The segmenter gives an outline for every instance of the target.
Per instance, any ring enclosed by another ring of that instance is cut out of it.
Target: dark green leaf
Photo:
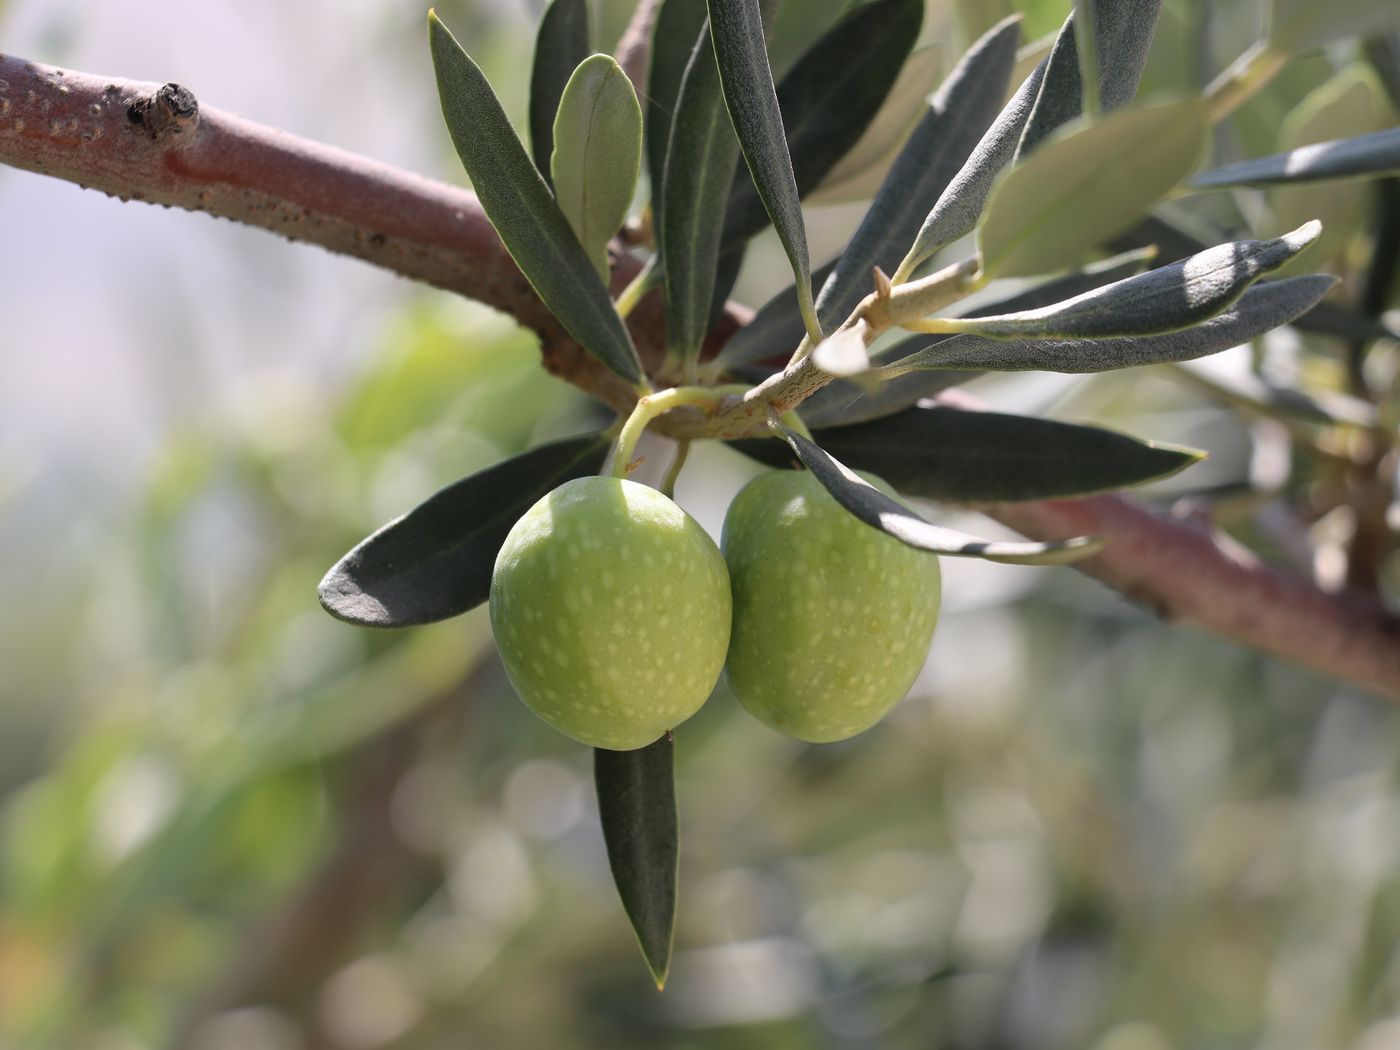
[[[1204,147],[1208,126],[1205,105],[1198,100],[1116,111],[1093,124],[1045,144],[1005,174],[993,189],[978,238],[985,272],[993,276],[1028,275],[1062,270],[1084,253],[1132,224],[1143,212],[1186,177],[1195,166]]]
[[[646,125],[646,154],[651,185],[652,206],[658,233],[662,225],[664,173],[671,124],[685,73],[697,40],[704,29],[707,16],[705,0],[663,0],[657,14],[651,41],[651,57],[645,105]]]
[[[1110,430],[999,413],[966,411],[942,406],[910,409],[873,422],[814,431],[813,437],[820,446],[851,468],[875,473],[903,494],[943,501],[968,502],[1065,498],[1121,489],[1169,476],[1200,460],[1204,453],[1139,440]],[[770,440],[757,439],[734,443],[737,448],[756,459],[780,467],[790,461],[790,452]]]
[[[819,320],[825,329],[837,328],[872,287],[872,269],[877,266],[893,274],[928,213],[1000,111],[1019,39],[1019,21],[1014,18],[1004,20],[976,42],[940,86],[834,269],[821,288],[817,303]]]
[[[554,125],[557,109],[567,83],[577,66],[590,54],[588,0],[551,0],[542,17],[536,37],[530,86],[529,125],[532,154],[537,169],[548,184],[551,180],[551,159],[554,147]]]
[[[371,534],[334,565],[318,586],[321,603],[332,615],[352,623],[376,627],[400,627],[439,621],[462,613],[487,600],[497,552],[512,526],[536,501],[565,481],[597,473],[604,461],[610,442],[598,433],[546,444],[449,485],[408,513]]]
[[[821,336],[812,299],[810,265],[804,219],[780,109],[769,65],[762,17],[757,0],[708,0],[711,32],[727,109],[755,186],[792,266],[798,292],[798,303],[809,335],[815,343]]]
[[[940,194],[897,272],[901,279],[907,278],[915,268],[944,246],[972,232],[977,225],[997,176],[1012,158],[1037,97],[1046,66],[1042,61],[1024,81],[980,140],[962,167]]]
[[[1288,262],[1317,238],[1322,228],[1315,220],[1286,235],[1266,241],[1240,241],[1217,246],[1180,261],[1098,288],[1049,306],[1000,315],[940,320],[935,323],[950,331],[968,332],[1004,338],[1064,339],[1154,335],[1186,329],[1213,316],[1237,300],[1254,281]]]
[[[843,203],[869,200],[875,195],[891,167],[900,148],[927,106],[927,100],[941,79],[942,48],[936,44],[915,49],[907,58],[879,111],[857,141],[806,199],[821,203]]]
[[[1361,176],[1375,177],[1400,172],[1400,127],[1383,131],[1306,146],[1283,153],[1229,165],[1195,177],[1187,184],[1194,189],[1215,189],[1239,186],[1253,186],[1350,178]]]
[[[780,433],[801,461],[844,508],[865,523],[914,548],[944,555],[972,557],[1010,564],[1065,564],[1095,553],[1103,545],[1099,539],[1082,537],[1056,543],[1002,542],[985,541],[930,523],[898,502],[891,499],[832,457],[817,445],[786,426],[779,426]]]
[[[1092,9],[1099,75],[1098,100],[1104,113],[1125,107],[1134,101],[1160,13],[1161,0],[1091,0],[1087,6]],[[1073,12],[1062,28],[1050,56],[1037,101],[1021,139],[1015,159],[1022,160],[1062,126],[1080,116],[1083,111],[1082,65],[1078,51]]]
[[[634,383],[642,382],[642,370],[633,344],[610,299],[607,290],[550,191],[523,148],[484,75],[434,14],[429,16],[430,42],[444,117],[451,136],[486,213],[521,270],[547,306],[581,346],[622,377]]]
[[[638,181],[642,143],[642,116],[634,90],[626,74],[610,56],[598,54],[584,60],[571,77],[561,98],[554,128],[555,148],[551,163],[556,199],[584,249],[603,279],[609,275],[607,244],[625,221]]]
[[[1400,5],[1390,0],[1272,0],[1268,42],[1271,50],[1285,54],[1317,47],[1348,36],[1359,36],[1400,26]]]
[[[1091,373],[1148,364],[1188,360],[1212,354],[1241,344],[1292,320],[1313,307],[1338,281],[1330,276],[1307,276],[1258,285],[1245,293],[1233,307],[1194,327],[1163,335],[1120,338],[1011,341],[964,334],[938,343],[876,372],[888,379],[918,369],[980,369],[1002,371],[1042,370],[1069,373]]]
[[[983,374],[979,371],[920,371],[897,377],[868,389],[855,382],[837,381],[831,383],[803,402],[800,409],[802,417],[809,426],[841,426],[864,422],[894,414],[938,393]],[[1150,250],[1136,250],[1041,283],[1001,300],[985,304],[969,311],[966,316],[985,316],[1031,309],[1049,304],[1137,273],[1151,257]],[[878,357],[882,363],[895,362],[929,346],[931,336],[911,336],[884,351]]]
[[[923,0],[876,0],[842,20],[808,50],[778,84],[777,93],[798,195],[804,197],[815,188],[862,135],[881,108],[919,34],[923,12]],[[747,170],[741,170],[732,187],[725,218],[724,245],[733,246],[762,230],[770,219]]]
[[[708,329],[721,243],[722,215],[740,149],[724,107],[720,81],[708,33],[700,34],[688,63],[673,119],[665,169],[660,249],[667,290],[667,337],[669,353],[684,360],[697,357]]]
[[[602,829],[615,885],[658,988],[664,986],[670,961],[677,892],[678,832],[674,785],[674,744],[670,734],[643,748],[624,752],[595,749],[595,781]]]

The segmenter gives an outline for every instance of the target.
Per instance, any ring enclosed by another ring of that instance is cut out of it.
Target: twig
[[[615,58],[634,85],[639,94],[645,91],[647,81],[646,77],[651,35],[661,0],[640,0],[617,45]]]
[[[1074,565],[1166,619],[1188,622],[1227,639],[1370,690],[1394,700],[1400,700],[1400,622],[1361,594],[1332,595],[1265,565],[1249,551],[1196,522],[1169,519],[1114,495],[1077,500],[990,504],[976,508],[1025,535],[1046,542],[1090,533],[1111,537],[1105,551]]]
[[[360,258],[398,274],[489,303],[540,334],[546,367],[614,407],[630,410],[635,400],[619,381],[578,348],[544,309],[507,255],[472,194],[206,108],[176,87],[97,78],[0,56],[0,162],[65,179],[121,197],[209,212]],[[1400,700],[1400,624],[1365,600],[1325,594],[1303,581],[1291,579],[1189,524],[1163,519],[1116,496],[1077,501],[1001,504],[983,509],[1032,538],[1049,541],[1092,532],[1110,538],[1108,550],[1078,567],[1164,615],[1192,622],[1243,644]],[[644,359],[655,360],[664,346],[661,313],[650,296],[628,318]],[[804,362],[769,383],[784,409],[822,381]],[[729,415],[739,432],[756,433],[765,425],[768,404],[738,398]],[[745,321],[745,310],[731,308],[712,337],[712,347]],[[619,288],[636,273],[637,263],[623,259],[613,277]],[[681,421],[670,431],[662,417],[657,429],[687,437]]]

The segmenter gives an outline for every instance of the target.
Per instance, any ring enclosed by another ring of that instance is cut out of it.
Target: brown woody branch
[[[545,367],[616,408],[631,407],[631,392],[569,339],[517,271],[473,194],[200,106],[185,89],[94,77],[0,56],[0,163],[65,179],[118,197],[208,212],[365,260],[394,273],[468,296],[502,310],[541,335]],[[1303,581],[1285,576],[1196,526],[1162,518],[1119,497],[1097,497],[1088,500],[1001,504],[981,509],[1033,539],[1056,540],[1088,532],[1108,536],[1107,551],[1080,565],[1083,570],[1167,617],[1189,622],[1240,643],[1400,700],[1400,623],[1365,600],[1328,595]],[[663,345],[661,315],[654,300],[641,304],[629,322],[644,360],[655,360]],[[722,341],[744,315],[736,309],[715,336]],[[635,274],[635,262],[619,259],[617,281]]]

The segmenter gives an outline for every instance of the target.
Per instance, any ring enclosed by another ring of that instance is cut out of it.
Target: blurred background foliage
[[[514,698],[492,651],[484,610],[426,629],[379,635],[332,621],[314,601],[320,573],[365,532],[467,472],[598,420],[582,397],[538,369],[534,340],[486,310],[248,230],[111,202],[30,175],[0,171],[0,222],[15,250],[0,263],[8,373],[0,392],[0,1047],[72,1050],[521,1047],[1166,1049],[1400,1047],[1400,729],[1388,705],[1152,617],[1071,572],[948,563],[945,613],[926,672],[892,719],[852,742],[809,748],[747,718],[723,690],[678,734],[683,897],[671,985],[654,993],[611,888],[591,793],[589,753],[539,724]],[[0,8],[0,45],[31,58],[141,78],[182,80],[212,104],[459,181],[433,96],[417,2],[194,4],[171,25],[154,2],[123,13],[82,0],[14,0]],[[1083,419],[1210,449],[1211,460],[1147,495],[1205,506],[1304,571],[1325,569],[1326,515],[1302,548],[1229,511],[1321,481],[1288,461],[1285,424],[1221,407],[1219,386],[1165,371],[1101,377],[1019,376],[978,387],[999,408]],[[1392,101],[1349,42],[1298,60],[1218,134],[1218,161],[1393,125]],[[1354,285],[1368,262],[1369,187],[1354,184],[1212,198],[1205,214],[1225,228],[1274,233],[1320,213],[1330,221],[1325,263]],[[1143,92],[1193,91],[1258,36],[1260,4],[1168,0]],[[449,0],[438,9],[484,66],[520,123],[537,3]],[[756,468],[725,449],[698,449],[679,499],[715,532],[728,498]],[[1342,343],[1284,333],[1255,353],[1320,389],[1348,389]],[[1014,5],[1004,0],[931,0],[925,34],[949,66],[960,46]],[[773,50],[781,66],[851,4],[785,0]],[[772,239],[751,250],[736,297],[756,305],[787,278]],[[812,211],[814,255],[835,251],[860,215],[849,203]],[[1067,0],[1026,0],[1027,41],[1055,31]],[[598,41],[617,38],[628,4],[598,4]],[[1370,362],[1375,382],[1393,382],[1393,346]],[[1220,366],[1247,375],[1244,349]]]

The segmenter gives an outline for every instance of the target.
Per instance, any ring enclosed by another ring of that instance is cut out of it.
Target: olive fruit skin
[[[510,681],[528,707],[549,724],[582,743],[615,751],[643,747],[692,715],[710,695],[722,669],[729,638],[732,605],[727,570],[718,548],[698,523],[662,493],[634,482],[608,477],[585,477],[564,483],[534,504],[511,529],[497,557],[490,592],[490,616],[495,639]]]
[[[726,673],[732,691],[751,714],[781,732],[812,743],[845,740],[873,726],[904,697],[923,665],[938,618],[942,583],[936,556],[909,547],[867,525],[843,509],[809,471],[775,471],[757,477],[740,491],[728,510],[721,542],[731,576],[733,623]],[[892,497],[894,491],[880,479],[865,474],[866,479]]]

